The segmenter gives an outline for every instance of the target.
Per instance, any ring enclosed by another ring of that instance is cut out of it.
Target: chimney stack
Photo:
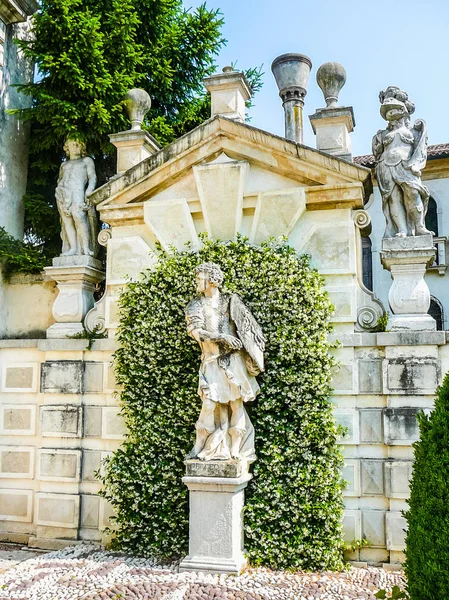
[[[303,113],[304,99],[307,92],[307,86],[312,65],[311,60],[305,55],[294,53],[289,53],[277,57],[273,62],[271,68],[279,89],[279,94],[282,100],[285,114],[285,137],[290,140],[299,143],[303,143]]]

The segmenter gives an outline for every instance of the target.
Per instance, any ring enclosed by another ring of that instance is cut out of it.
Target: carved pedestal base
[[[47,338],[60,338],[69,337],[83,331],[83,320],[87,313],[94,306],[94,297],[95,285],[104,279],[105,274],[102,270],[102,262],[89,256],[69,256],[53,258],[53,266],[45,268],[46,276],[57,282],[59,293],[52,308],[52,312],[56,322],[47,331]]]
[[[210,472],[211,476],[185,476],[182,481],[188,486],[190,497],[189,538],[189,554],[180,564],[179,571],[201,571],[209,573],[239,574],[247,564],[243,553],[243,524],[244,490],[253,475],[246,473],[241,474],[233,461],[219,461],[203,462],[201,468],[196,464],[189,468],[189,462],[196,463],[200,461],[186,461],[187,472]],[[240,473],[237,477],[219,477],[221,471],[225,473]]]
[[[406,330],[423,331],[429,331],[436,330],[436,322],[427,312],[430,306],[430,293],[424,278],[427,266],[433,263],[436,251],[433,245],[432,235],[428,235],[402,238],[384,238],[382,245],[381,259],[384,268],[390,271],[393,281],[389,294],[389,303],[393,313],[388,326],[391,331],[402,331]]]

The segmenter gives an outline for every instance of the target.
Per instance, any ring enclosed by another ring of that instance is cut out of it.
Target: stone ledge
[[[216,478],[239,478],[242,474],[242,463],[239,461],[234,461],[230,460],[226,461],[204,461],[195,459],[185,461],[187,477]]]
[[[61,550],[69,546],[73,546],[82,544],[84,542],[80,540],[60,539],[55,539],[39,538],[34,536],[30,536],[28,542],[28,547],[45,550]]]
[[[405,346],[409,345],[413,346],[428,345],[445,345],[446,341],[446,332],[442,331],[404,331],[400,332],[383,332],[377,334],[377,346]]]
[[[0,340],[0,348],[38,348],[41,341],[44,341],[41,339],[24,339],[18,338],[20,339],[4,339]]]

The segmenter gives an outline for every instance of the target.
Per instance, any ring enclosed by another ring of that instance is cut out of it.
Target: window
[[[437,206],[436,202],[433,197],[430,197],[428,204],[428,208],[427,213],[425,218],[425,222],[426,228],[434,233],[435,237],[438,237],[438,223]]]
[[[429,315],[435,319],[437,326],[437,331],[442,331],[444,328],[444,324],[443,311],[442,306],[439,300],[432,296],[431,297],[431,301],[429,311]]]
[[[362,266],[363,282],[366,288],[371,291],[373,290],[372,263],[372,245],[370,237],[362,237]]]

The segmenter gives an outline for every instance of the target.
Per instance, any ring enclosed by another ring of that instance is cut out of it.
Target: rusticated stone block
[[[28,523],[32,522],[32,502],[33,492],[32,490],[0,489],[0,520],[13,521]]]
[[[86,528],[97,529],[99,526],[99,517],[100,503],[101,499],[97,496],[85,494],[81,496],[81,527]]]
[[[95,437],[100,438],[102,434],[102,406],[84,406],[84,437]]]
[[[46,481],[53,481],[78,482],[80,477],[81,450],[51,449],[40,449],[38,455],[38,479]]]
[[[412,474],[413,465],[412,461],[386,461],[385,467],[386,496],[392,498],[401,498],[405,499],[409,497],[410,493],[409,486]]]
[[[13,446],[2,446],[0,449],[0,478],[30,479],[33,478],[34,470],[34,456],[35,450],[33,447]]]
[[[362,494],[366,496],[384,496],[384,491],[383,460],[375,460],[365,459],[361,461],[361,482]]]
[[[378,394],[382,393],[382,359],[359,359],[358,363],[359,373],[359,392],[365,394]]]
[[[80,406],[62,405],[55,405],[53,406],[45,406],[40,408],[40,414],[41,432],[43,436],[54,437],[80,437],[81,433],[81,423],[82,409]]]
[[[413,357],[406,357],[390,358],[383,361],[384,391],[388,394],[419,395],[433,395],[440,382],[440,365],[439,360],[433,357],[423,357],[415,356]]]
[[[103,390],[104,363],[100,362],[85,362],[84,381],[84,391],[87,393],[101,393]]]
[[[360,496],[360,461],[357,459],[345,459],[344,464],[342,471],[342,479],[346,482],[346,486],[342,494],[346,497],[356,497]]]
[[[37,363],[24,363],[22,364],[18,364],[4,365],[3,370],[3,380],[2,391],[7,392],[17,392],[21,393],[28,392],[36,392],[37,376]]]
[[[416,415],[420,412],[420,408],[386,408],[384,411],[384,422],[385,444],[390,445],[412,445],[419,437],[419,427]]]
[[[358,510],[354,510],[344,509],[343,528],[343,537],[345,542],[350,543],[354,540],[360,540],[362,536],[361,519],[361,512]]]
[[[394,512],[392,511],[387,513],[386,518],[386,528],[387,548],[391,551],[403,551],[405,548],[405,539],[407,527],[407,522],[400,512]]]
[[[92,482],[98,481],[94,473],[99,470],[101,465],[101,451],[95,451],[85,450],[83,452],[82,477],[83,481],[87,481]]]
[[[35,521],[37,525],[65,528],[77,528],[78,526],[80,497],[78,495],[43,493],[36,493],[36,516]]]
[[[337,424],[341,426],[345,431],[339,438],[340,443],[348,445],[357,445],[359,442],[359,419],[357,410],[353,409],[343,409],[337,408],[333,410]]]
[[[36,428],[36,406],[32,405],[4,405],[0,407],[0,433],[7,435],[34,435]]]
[[[120,414],[120,408],[116,407],[104,407],[102,414],[103,419],[102,424],[102,437],[105,439],[123,439],[126,429],[123,418]]]
[[[360,409],[360,443],[365,444],[383,443],[382,411],[382,409]]]
[[[362,538],[367,539],[369,547],[385,547],[386,542],[385,535],[385,511],[379,510],[367,510],[362,512]]]
[[[81,394],[83,390],[83,361],[67,361],[48,361],[41,364],[41,393],[71,394]]]

